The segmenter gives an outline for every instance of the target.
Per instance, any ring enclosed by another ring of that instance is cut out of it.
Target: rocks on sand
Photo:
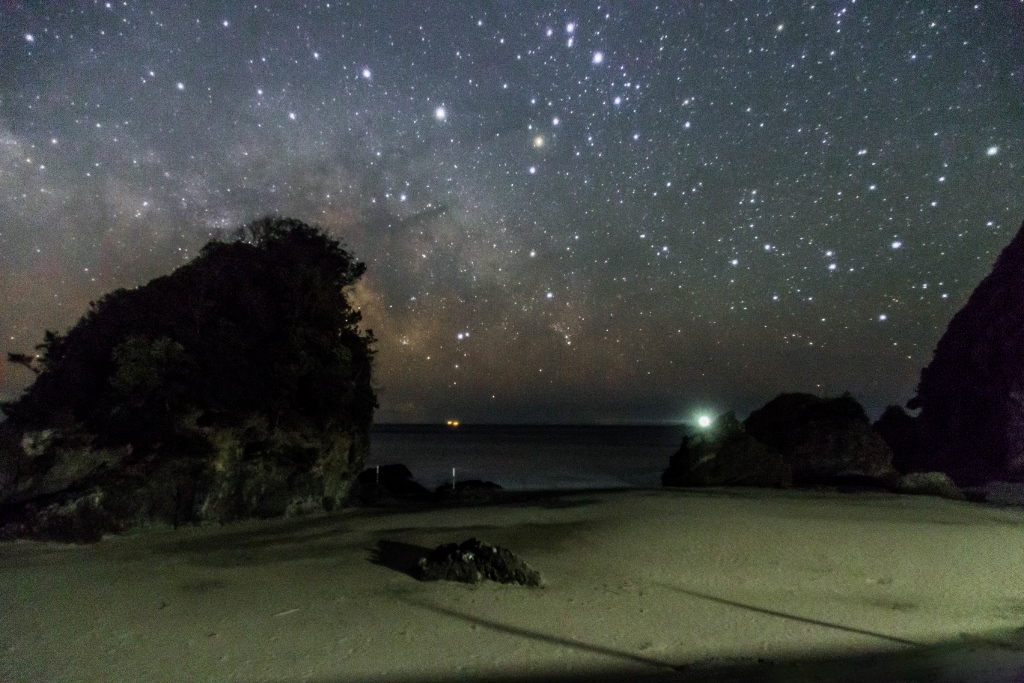
[[[662,475],[662,486],[787,486],[790,480],[789,469],[778,452],[772,450],[748,434],[733,412],[729,412],[718,417],[707,428],[689,428],[684,435],[679,451],[671,457],[669,466]]]
[[[415,480],[409,468],[405,464],[397,463],[365,468],[357,477],[351,493],[350,502],[361,505],[369,505],[373,506],[399,504],[403,502],[428,500],[432,497],[430,491]]]
[[[494,482],[475,479],[469,479],[456,482],[454,486],[449,483],[442,484],[435,489],[435,496],[441,500],[472,501],[483,501],[490,500],[495,492],[502,491],[503,487]]]
[[[903,475],[898,479],[897,490],[901,493],[936,496],[956,500],[966,500],[964,493],[947,474],[940,472],[919,472]]]
[[[459,544],[453,543],[441,545],[419,560],[414,570],[414,575],[421,580],[444,580],[473,583],[489,580],[501,583],[538,587],[543,584],[540,574],[514,553],[506,548],[489,545],[473,537]]]
[[[864,410],[849,393],[836,398],[821,398],[811,394],[790,393],[779,395],[761,408],[752,412],[743,423],[747,433],[781,455],[792,469],[793,483],[798,486],[827,485],[847,481],[878,481],[882,486],[896,475],[892,465],[893,454],[888,445],[872,427]]]
[[[837,486],[847,489],[891,489],[899,476],[892,466],[892,452],[880,435],[873,430],[862,407],[849,394],[836,398],[822,398],[809,394],[781,394],[740,423],[732,412],[726,413],[704,428],[689,427],[685,433],[680,448],[661,477],[664,486]]]

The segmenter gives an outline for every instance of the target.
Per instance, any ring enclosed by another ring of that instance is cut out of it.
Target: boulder
[[[1008,506],[1024,506],[1024,483],[1016,482],[994,481],[987,485],[984,498],[984,502],[995,505]]]
[[[954,500],[967,500],[964,493],[947,474],[940,472],[916,472],[903,475],[899,478],[896,488],[900,493],[937,496]]]
[[[375,506],[400,504],[409,501],[427,500],[432,497],[431,492],[413,479],[413,475],[406,465],[399,463],[371,467],[364,469],[358,476],[351,493],[350,502],[359,505]]]
[[[919,449],[924,459],[920,467],[947,472],[961,485],[983,485],[991,480],[1024,481],[1024,295],[1024,230],[1023,226],[998,257],[991,272],[977,286],[962,309],[954,315],[936,347],[930,363],[922,371],[916,394],[907,404],[910,409],[919,408]]]
[[[780,394],[763,407],[751,413],[743,423],[746,433],[780,454],[785,463],[791,467],[793,482],[797,486],[832,485],[842,482],[877,480],[882,487],[895,476],[892,451],[879,434],[873,430],[864,410],[849,394],[830,399],[802,393]]]
[[[493,497],[494,492],[504,490],[501,486],[494,482],[475,479],[456,481],[454,487],[449,483],[442,484],[435,489],[435,496],[443,500],[472,501],[486,501]]]
[[[444,580],[473,583],[489,580],[501,583],[538,587],[543,584],[540,574],[514,553],[506,548],[495,546],[471,538],[459,544],[453,543],[440,545],[425,557],[420,559],[414,570],[415,576],[421,580]]]
[[[790,482],[790,472],[781,455],[748,434],[733,412],[729,412],[718,417],[706,428],[688,428],[684,435],[679,451],[671,457],[669,466],[662,475],[662,486],[787,486]]]
[[[893,453],[893,468],[899,472],[906,473],[927,471],[928,464],[920,449],[920,440],[918,428],[918,421],[901,406],[891,405],[885,409],[880,417],[873,425],[874,430],[886,441]]]

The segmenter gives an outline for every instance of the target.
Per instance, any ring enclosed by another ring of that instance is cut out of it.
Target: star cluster
[[[104,291],[141,284],[191,259],[208,239],[269,211],[317,223],[344,240],[369,267],[353,296],[379,341],[376,369],[381,421],[572,422],[678,422],[699,410],[752,409],[781,391],[852,392],[874,413],[908,398],[942,331],[1024,220],[1024,3],[816,2],[319,2],[250,2],[151,2],[5,3],[0,10],[0,329],[6,350],[30,351],[46,329],[66,330]],[[22,367],[0,369],[0,393],[12,397],[32,379]]]

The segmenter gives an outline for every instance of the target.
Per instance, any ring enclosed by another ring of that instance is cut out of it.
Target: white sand
[[[567,672],[655,673],[710,658],[782,659],[795,654],[912,651],[914,644],[963,643],[962,634],[990,634],[1024,627],[1024,512],[926,497],[755,490],[638,490],[618,492],[577,492],[534,503],[423,511],[346,510],[332,515],[180,530],[159,529],[85,546],[24,542],[0,544],[0,681],[326,681],[454,679],[476,675],[563,674]],[[394,567],[443,542],[461,541],[471,536],[514,550],[542,573],[547,585],[539,589],[493,584],[420,583]],[[999,661],[1024,664],[1024,651],[1001,649]],[[374,562],[383,547],[383,564]]]

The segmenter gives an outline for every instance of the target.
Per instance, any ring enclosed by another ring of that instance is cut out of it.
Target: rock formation
[[[772,450],[748,434],[732,412],[717,417],[707,428],[690,428],[685,432],[679,451],[671,457],[669,466],[662,475],[662,486],[784,486],[790,483],[790,471],[779,453]]]
[[[905,473],[922,472],[927,470],[928,466],[919,445],[918,423],[916,419],[907,413],[903,407],[892,405],[886,408],[878,420],[874,423],[873,428],[886,441],[893,453],[893,466],[898,472]]]
[[[961,484],[981,484],[994,479],[1024,481],[1024,229],[1023,225],[1015,237],[999,256],[990,274],[983,279],[963,307],[952,319],[938,343],[931,361],[922,372],[916,394],[907,404],[910,409],[921,408],[917,420],[920,461],[917,466],[946,472]]]
[[[508,549],[487,544],[472,538],[460,544],[453,543],[441,545],[420,560],[413,573],[421,580],[445,580],[472,583],[488,580],[509,584],[537,587],[543,583],[540,574],[514,553]]]
[[[398,463],[366,468],[358,475],[349,499],[354,503],[367,506],[383,506],[396,505],[404,502],[429,500],[432,496],[428,489],[414,480],[412,473],[405,464]]]
[[[898,475],[892,468],[892,453],[885,441],[872,428],[862,407],[849,394],[829,400],[809,394],[781,394],[740,423],[732,412],[720,416],[707,428],[688,428],[678,451],[661,477],[664,486],[803,486],[826,485],[857,489],[868,488],[890,489],[896,486]]]
[[[455,482],[454,489],[451,483],[442,484],[435,489],[435,495],[439,500],[462,501],[486,501],[491,499],[496,492],[502,491],[503,487],[494,482],[475,479],[469,479]]]
[[[743,423],[747,433],[770,448],[780,453],[792,470],[793,483],[799,486],[875,480],[884,485],[896,476],[892,466],[893,452],[878,433],[873,430],[865,412],[858,402],[848,394],[832,399],[820,398],[810,394],[792,393],[779,395],[763,407],[751,413]]]
[[[965,500],[966,496],[956,485],[949,476],[941,472],[916,472],[906,474],[898,479],[897,490],[902,493],[921,495],[929,495],[947,498],[955,500]]]
[[[37,379],[21,398],[2,407],[8,419],[0,425],[0,536],[93,541],[104,535],[151,523],[183,524],[293,514],[332,508],[344,501],[366,450],[376,400],[370,382],[372,334],[359,332],[359,314],[349,306],[345,291],[365,270],[335,240],[319,229],[291,219],[265,218],[248,225],[248,239],[209,243],[195,260],[140,288],[114,291],[101,299],[66,335],[47,332],[39,357],[11,353],[10,359],[38,372]]]

